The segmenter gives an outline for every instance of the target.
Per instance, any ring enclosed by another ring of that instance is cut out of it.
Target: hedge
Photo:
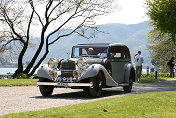
[[[155,77],[155,73],[151,73],[149,74],[143,74],[142,73],[141,78],[154,78]],[[170,73],[157,73],[157,77],[170,77]]]

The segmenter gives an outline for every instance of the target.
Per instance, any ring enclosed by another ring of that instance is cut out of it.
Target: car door
[[[125,64],[129,63],[130,62],[130,58],[129,49],[127,47],[123,46],[112,46],[114,47],[110,47],[109,54],[109,60],[111,64],[112,72],[113,73],[111,73],[114,80],[118,83],[123,83],[124,81]]]

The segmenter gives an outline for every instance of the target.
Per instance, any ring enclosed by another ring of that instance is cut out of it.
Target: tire
[[[39,87],[40,93],[44,96],[51,96],[52,92],[53,92],[54,86],[40,85]],[[39,82],[51,82],[51,80],[43,78],[39,78]]]
[[[125,93],[130,93],[132,89],[133,83],[133,79],[132,72],[130,72],[129,83],[129,85],[127,86],[123,86],[123,89]]]
[[[100,97],[100,96],[102,92],[103,80],[102,82],[103,78],[103,75],[99,72],[97,76],[90,78],[90,82],[94,85],[93,86],[89,88],[89,92],[92,97]]]

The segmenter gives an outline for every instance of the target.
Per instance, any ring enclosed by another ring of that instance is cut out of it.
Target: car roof
[[[126,46],[126,45],[119,43],[89,43],[85,44],[78,44],[75,46]]]

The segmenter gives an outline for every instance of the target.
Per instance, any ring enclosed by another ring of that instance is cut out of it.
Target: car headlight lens
[[[48,67],[52,68],[56,68],[58,64],[58,60],[55,58],[50,58],[48,62]]]
[[[57,72],[55,70],[51,70],[50,69],[49,74],[52,79],[55,79],[57,76]]]

